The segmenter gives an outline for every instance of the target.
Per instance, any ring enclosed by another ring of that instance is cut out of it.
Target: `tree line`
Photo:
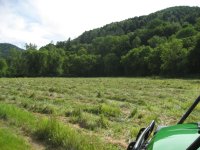
[[[101,28],[85,32],[81,36],[76,39],[57,42],[56,44],[50,43],[37,50],[37,46],[33,44],[26,44],[26,50],[22,51],[13,49],[9,51],[9,54],[3,57],[0,57],[0,76],[17,77],[22,77],[26,76],[30,77],[45,76],[83,76],[87,77],[92,76],[149,76],[153,75],[182,76],[193,74],[200,74],[200,8],[196,7],[174,7],[145,16],[126,20],[121,22],[109,24]]]

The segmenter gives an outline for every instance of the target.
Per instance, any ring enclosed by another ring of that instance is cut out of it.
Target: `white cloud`
[[[99,27],[112,22],[119,21],[136,16],[145,15],[168,7],[180,5],[200,6],[200,0],[167,0],[163,1],[159,0],[142,0],[138,1],[130,0],[33,0],[0,0],[0,42],[7,42],[15,44],[19,46],[27,42],[27,43],[31,42],[37,44],[39,47],[48,43],[53,40],[54,41],[65,40],[69,37],[74,38],[80,35],[84,31]]]

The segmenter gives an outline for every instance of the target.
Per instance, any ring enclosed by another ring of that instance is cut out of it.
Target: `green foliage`
[[[25,45],[25,49],[28,50],[37,50],[37,45],[36,44],[28,43],[30,44],[26,43]]]
[[[149,45],[153,48],[155,48],[161,44],[165,43],[166,41],[166,37],[160,37],[156,35],[154,36],[148,40]]]
[[[3,76],[7,75],[6,74],[6,72],[8,68],[7,64],[5,59],[0,59],[0,77]]]
[[[199,89],[200,79],[164,79],[159,77],[141,78],[112,78],[107,78],[0,78],[0,120],[17,129],[13,133],[17,133],[23,130],[27,136],[39,138],[42,143],[46,141],[46,149],[63,149],[81,147],[87,149],[88,144],[95,149],[124,149],[127,147],[119,146],[122,141],[125,146],[132,135],[134,139],[140,127],[146,127],[152,119],[156,120],[157,124],[172,125],[177,123],[177,121],[185,111],[187,107],[191,104],[191,99],[195,99],[199,94]],[[190,119],[186,122],[198,122],[200,106],[196,112],[192,113]],[[45,113],[40,111],[46,107],[53,109],[53,119],[51,113]],[[99,98],[97,96],[100,91]],[[110,144],[114,146],[109,147]]]
[[[100,117],[98,121],[97,122],[98,127],[103,128],[108,128],[109,124],[109,122],[107,118],[103,115],[100,115]]]
[[[132,41],[132,47],[135,48],[141,46],[141,41],[140,37],[136,36]]]
[[[97,120],[94,118],[89,114],[85,113],[82,113],[77,116],[72,116],[70,121],[73,123],[78,123],[81,128],[83,128],[93,130],[98,127]]]
[[[107,54],[107,55],[103,57],[104,67],[104,69],[105,75],[110,76],[114,76],[119,75],[120,65],[120,58],[117,57],[115,53],[111,53]]]
[[[104,115],[110,117],[116,117],[120,116],[121,112],[119,108],[119,107],[113,105],[103,104],[105,103],[101,104],[99,108],[99,112]]]
[[[24,129],[25,130],[30,132],[38,139],[46,142],[53,147],[57,149],[65,149],[90,150],[101,149],[99,150],[108,149],[116,149],[112,146],[102,144],[98,138],[98,137],[93,138],[88,135],[87,136],[82,133],[79,133],[70,127],[63,124],[52,118],[48,119],[44,118],[45,119],[39,118],[39,120],[37,120],[35,116],[32,114],[24,110],[22,110],[14,106],[0,103],[0,116],[6,115],[8,120],[7,121],[19,127],[23,127]],[[22,144],[21,139],[16,140],[18,139],[12,137],[12,133],[7,136],[15,143],[9,143],[9,144],[8,148],[13,146],[13,145],[21,147],[19,145],[20,141],[22,146],[26,147],[26,146],[23,142]],[[0,145],[4,145],[2,144],[1,143],[1,138],[0,139]],[[6,137],[4,135],[0,137]],[[1,128],[0,131],[1,133]]]
[[[32,105],[31,107],[27,108],[27,105],[26,108],[28,109],[34,112],[36,112],[46,114],[53,114],[55,110],[54,109],[53,107],[49,106],[42,106]]]
[[[88,114],[89,113],[85,113],[80,109],[74,109],[76,110],[66,112],[65,114],[68,118],[69,116],[71,117],[70,121],[73,123],[78,123],[80,127],[88,129],[93,130],[97,128],[107,128],[109,126],[109,122],[107,118],[103,115],[105,114],[111,116],[117,115],[116,114],[116,110],[112,111],[107,109],[106,111],[104,105],[104,110],[101,109],[101,105],[100,107],[92,107],[88,109],[88,108],[83,111],[87,111],[87,112],[99,115],[100,113],[100,117],[98,118],[93,118],[92,115]]]
[[[189,27],[184,28],[180,30],[177,34],[177,38],[184,38],[188,37],[193,36],[196,34],[197,34],[197,32],[193,27],[189,26]]]
[[[27,51],[21,51],[15,46],[7,44],[0,44],[0,57],[6,60],[7,67],[0,76],[18,77],[29,76],[35,77],[40,76],[73,76],[77,77],[100,76],[135,76],[158,75],[166,75],[175,76],[195,74],[199,74],[199,66],[197,58],[198,52],[198,33],[200,30],[200,7],[195,7],[179,6],[169,8],[144,16],[131,18],[120,22],[115,22],[93,30],[87,31],[74,40],[69,39],[65,41],[60,41],[55,45],[51,43],[46,45],[37,50],[37,46],[31,43],[25,45]],[[179,40],[177,47],[172,45],[177,43],[175,41]],[[173,52],[168,49],[172,48]],[[178,44],[182,42],[182,46]]]
[[[67,73],[72,76],[89,76],[93,74],[93,72],[92,71],[96,68],[94,67],[98,64],[97,63],[98,56],[90,54],[79,53],[79,55],[76,54],[70,55],[68,59],[66,60],[64,66],[65,64],[65,70],[68,70]]]
[[[148,57],[148,68],[151,74],[154,75],[159,75],[161,71],[160,69],[162,64],[161,56],[162,50],[161,46],[162,47],[161,45],[153,49],[152,50]]]
[[[151,49],[149,46],[146,47],[144,46],[130,50],[124,57],[123,55],[121,60],[123,65],[124,66],[126,75],[148,75],[149,72],[148,67],[148,58],[149,52],[150,54],[152,50]]]
[[[7,43],[0,43],[0,57],[6,58],[10,56],[11,51],[21,52],[24,50],[14,45]]]
[[[36,134],[39,139],[44,140],[53,146],[53,147],[67,149],[86,150],[90,150],[101,149],[99,150],[108,149],[114,149],[114,147],[109,147],[100,143],[99,142],[97,137],[93,138],[88,135],[89,136],[86,136],[82,135],[71,128],[60,123],[53,119],[49,120],[45,120],[41,123],[39,128],[38,129],[35,134]]]
[[[188,54],[188,50],[183,48],[183,46],[182,41],[178,40],[173,40],[169,43],[165,43],[167,44],[163,45],[162,50],[161,58],[162,62],[163,62],[161,66],[161,70],[164,74],[173,75],[178,75],[182,74],[187,73],[188,70],[186,68],[188,62],[187,58]]]
[[[17,135],[13,134],[15,132],[9,130],[11,129],[8,128],[3,127],[3,128],[1,127],[0,130],[0,146],[2,150],[26,150],[30,149],[30,147],[23,138]]]
[[[189,70],[193,73],[200,73],[200,35],[197,36],[197,41],[194,47],[194,49],[193,47],[188,55],[188,59],[190,60],[189,63]]]

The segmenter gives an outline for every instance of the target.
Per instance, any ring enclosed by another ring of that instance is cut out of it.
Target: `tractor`
[[[200,95],[189,108],[186,112],[181,118],[176,125],[168,126],[158,126],[157,129],[153,129],[155,128],[155,123],[154,119],[146,128],[141,128],[138,134],[137,135],[136,140],[131,142],[128,146],[127,150],[200,150],[200,122],[190,123],[184,123],[184,122],[197,105],[200,101]],[[153,134],[153,136],[150,135]]]

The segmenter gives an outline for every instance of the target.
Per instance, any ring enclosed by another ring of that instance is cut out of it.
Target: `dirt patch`
[[[34,138],[24,135],[25,138],[30,145],[32,150],[46,150],[46,146],[44,145],[45,144],[39,141],[34,139]]]
[[[114,145],[117,145],[123,148],[127,148],[128,144],[124,141],[122,140],[118,140],[114,139],[111,137],[107,137],[105,138],[108,142],[109,143],[110,143]]]

